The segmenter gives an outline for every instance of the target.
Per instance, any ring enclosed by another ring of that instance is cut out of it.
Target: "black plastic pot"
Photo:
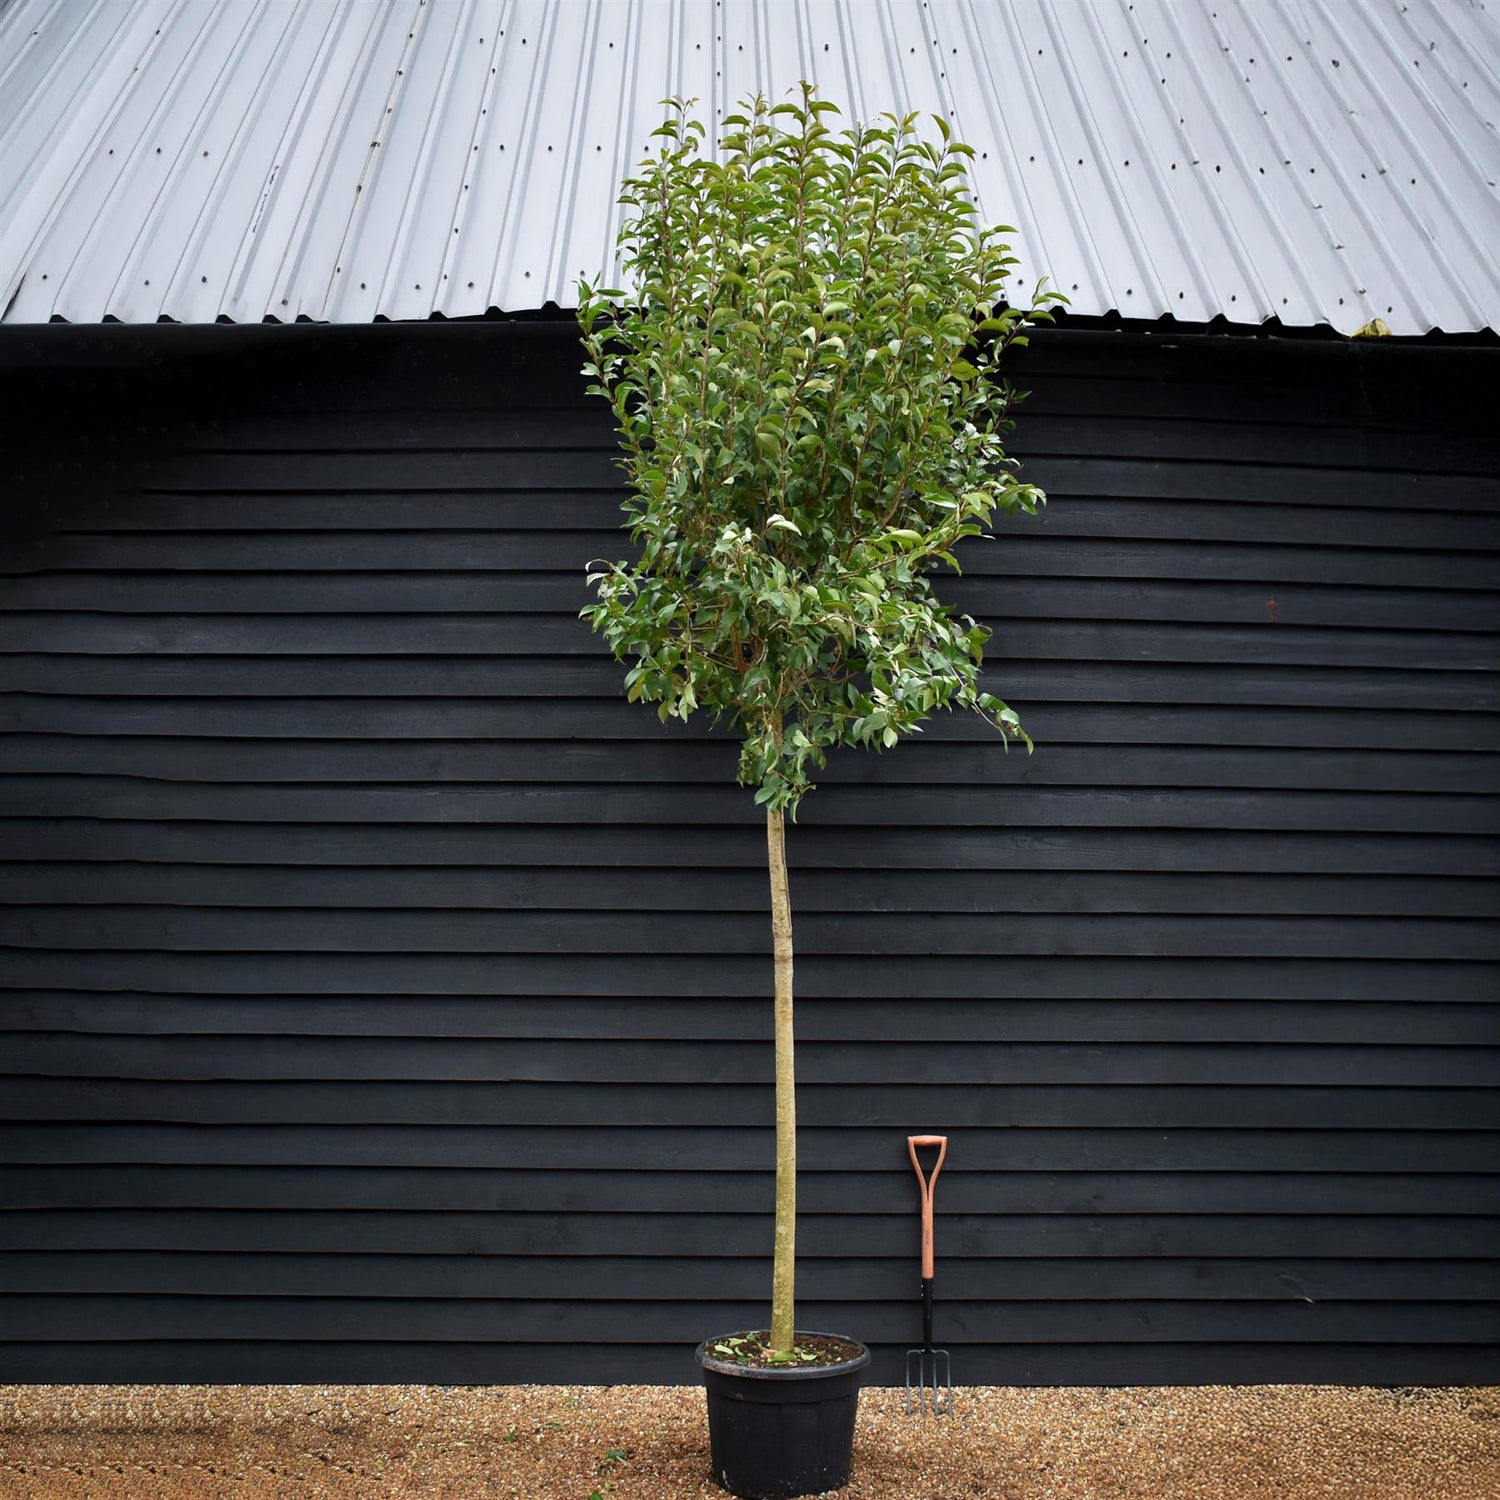
[[[859,1386],[871,1354],[862,1344],[857,1357],[831,1367],[743,1367],[707,1353],[718,1338],[700,1343],[696,1352],[706,1387],[713,1472],[720,1485],[747,1500],[785,1500],[838,1488],[849,1481]]]

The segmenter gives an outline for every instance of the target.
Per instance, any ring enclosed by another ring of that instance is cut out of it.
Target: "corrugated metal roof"
[[[573,305],[578,274],[596,274],[612,259],[617,181],[642,157],[665,95],[694,95],[710,120],[756,90],[777,97],[805,76],[860,118],[888,109],[941,111],[979,152],[975,187],[986,218],[1019,224],[1018,300],[1045,271],[1081,312],[1358,327],[1378,315],[1397,333],[1500,327],[1500,21],[1478,0],[661,0],[11,0],[0,13],[0,307],[11,322],[310,319],[355,322]]]

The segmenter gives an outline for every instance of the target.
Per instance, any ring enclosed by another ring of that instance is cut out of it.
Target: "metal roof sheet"
[[[1082,312],[1357,328],[1378,315],[1397,333],[1500,327],[1500,21],[1480,0],[639,0],[8,0],[0,14],[0,306],[8,322],[415,318],[574,305],[576,278],[612,261],[617,183],[643,155],[666,95],[697,96],[704,119],[716,119],[746,94],[780,95],[806,76],[857,118],[910,109],[941,111],[978,152],[974,186],[985,218],[1018,224],[1018,301],[1045,272]]]

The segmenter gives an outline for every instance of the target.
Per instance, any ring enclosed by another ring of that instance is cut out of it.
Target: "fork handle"
[[[933,1192],[946,1155],[947,1137],[933,1136],[908,1136],[908,1153],[918,1180],[921,1196],[922,1226],[922,1276],[928,1287],[930,1301],[930,1285],[934,1269]],[[918,1147],[934,1147],[938,1148],[938,1156],[929,1176],[925,1174],[918,1156]]]

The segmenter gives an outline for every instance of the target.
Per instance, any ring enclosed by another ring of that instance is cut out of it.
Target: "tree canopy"
[[[979,227],[966,180],[970,150],[937,119],[940,143],[922,138],[914,113],[834,131],[824,120],[837,109],[803,84],[800,103],[749,102],[726,120],[720,160],[709,157],[687,101],[671,101],[659,148],[624,185],[621,245],[636,295],[581,286],[580,311],[592,390],[613,402],[632,491],[625,507],[638,558],[592,567],[598,601],[583,612],[629,666],[627,694],[684,720],[700,706],[744,736],[739,778],[765,805],[792,813],[837,744],[890,748],[937,708],[977,710],[1008,739],[1026,739],[1014,712],[978,684],[987,630],[937,599],[928,572],[1004,510],[1034,511],[1044,496],[1018,479],[1001,443],[1014,393],[996,374],[1000,354],[1057,295],[1043,291],[1029,311],[1003,305],[1011,256],[1004,226]]]

